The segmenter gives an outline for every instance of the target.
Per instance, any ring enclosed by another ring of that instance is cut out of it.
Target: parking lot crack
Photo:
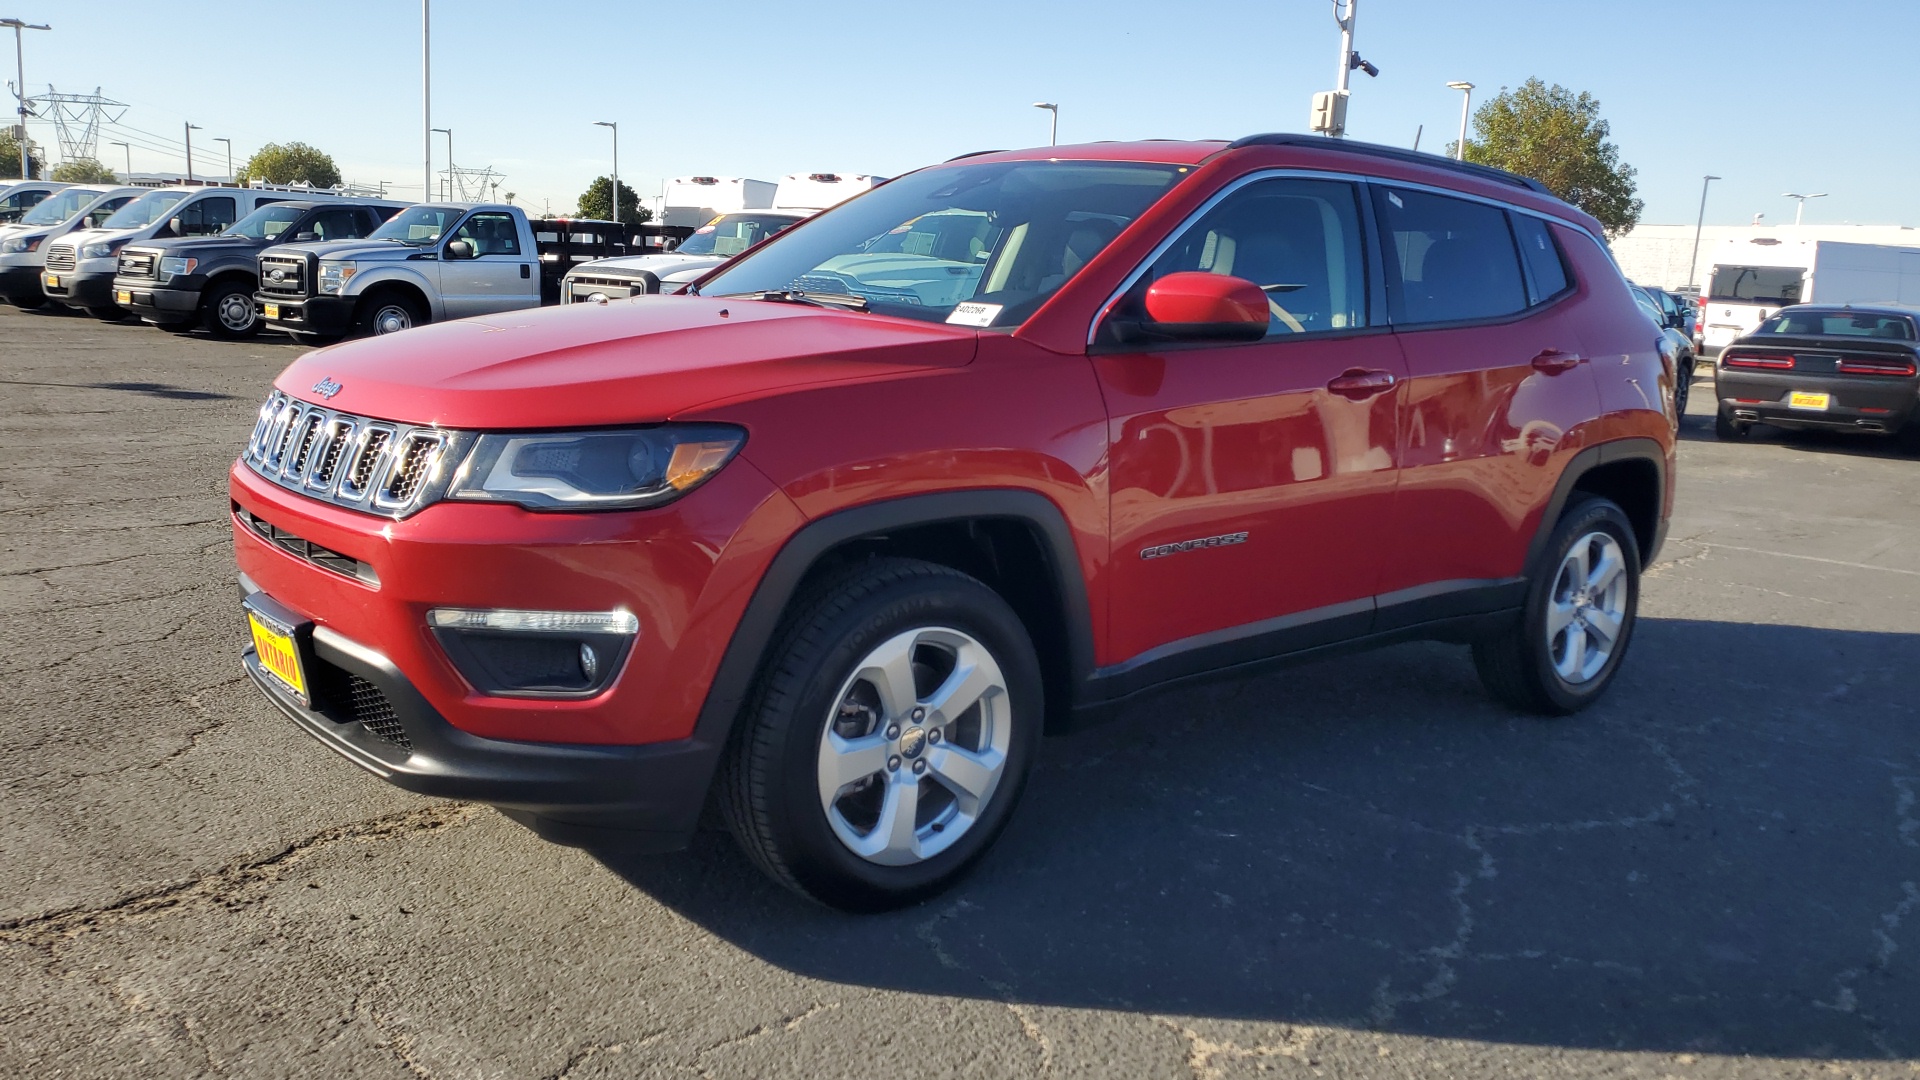
[[[543,1075],[542,1080],[569,1080],[581,1066],[601,1056],[617,1056],[626,1052],[629,1048],[638,1049],[649,1045],[664,1037],[666,1029],[662,1028],[631,1042],[601,1042],[588,1044],[573,1052],[558,1070]]]
[[[1192,1080],[1223,1080],[1230,1065],[1242,1062],[1260,1062],[1275,1058],[1287,1058],[1315,1064],[1307,1054],[1317,1030],[1288,1024],[1282,1027],[1276,1039],[1246,1047],[1229,1040],[1214,1040],[1170,1016],[1152,1016],[1153,1022],[1181,1038],[1187,1046],[1186,1063]]]
[[[711,1077],[711,1073],[705,1064],[705,1059],[715,1053],[728,1048],[752,1042],[775,1032],[791,1033],[797,1030],[809,1020],[823,1013],[840,1008],[839,1002],[817,1002],[806,1009],[780,1019],[759,1024],[742,1033],[722,1039],[698,1050],[693,1057],[693,1067],[702,1077]]]

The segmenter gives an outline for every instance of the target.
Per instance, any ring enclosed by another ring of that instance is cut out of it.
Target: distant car
[[[1684,334],[1691,343],[1697,336],[1697,308],[1685,297],[1671,290],[1647,287],[1646,290],[1659,305],[1666,316],[1667,324]]]
[[[1908,451],[1920,451],[1920,426],[1916,426],[1916,403],[1920,401],[1920,309],[1894,305],[1847,306],[1801,305],[1776,313],[1726,347],[1715,361],[1717,407],[1716,436],[1730,441],[1745,438],[1756,424],[1897,436]]]
[[[560,290],[559,303],[566,304],[602,299],[617,299],[645,293],[669,292],[699,277],[767,237],[778,234],[809,216],[812,211],[760,210],[721,214],[701,226],[672,252],[619,257],[580,264],[566,274]]]
[[[1641,310],[1653,321],[1662,334],[1672,345],[1672,351],[1675,357],[1674,389],[1675,417],[1684,417],[1696,368],[1696,354],[1692,338],[1677,326],[1678,318],[1659,302],[1660,291],[1629,283],[1629,288]]]

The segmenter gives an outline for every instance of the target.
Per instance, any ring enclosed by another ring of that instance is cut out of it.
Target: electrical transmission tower
[[[490,190],[506,177],[489,166],[482,168],[461,167],[443,171],[443,175],[450,175],[449,183],[454,201],[488,201]]]
[[[29,100],[28,104],[42,116],[54,122],[63,161],[98,160],[97,146],[101,125],[116,123],[124,116],[127,105],[101,96],[98,86],[91,95],[58,93],[50,83],[48,92]],[[113,109],[121,110],[107,115]]]

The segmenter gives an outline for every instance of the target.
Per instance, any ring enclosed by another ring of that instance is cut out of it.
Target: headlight
[[[448,499],[510,502],[535,510],[630,509],[667,503],[696,487],[719,470],[735,455],[747,436],[743,430],[724,425],[687,424],[622,431],[563,432],[547,434],[483,434],[453,479]]]
[[[192,272],[197,265],[197,258],[164,257],[159,260],[157,278],[162,283],[169,281],[173,276],[183,276]]]
[[[44,234],[39,235],[15,237],[0,241],[0,254],[14,254],[35,251],[45,238]]]
[[[128,241],[120,240],[89,244],[81,248],[80,257],[84,259],[106,258],[113,255]]]
[[[357,265],[351,262],[333,262],[322,264],[319,274],[319,292],[326,294],[339,294],[346,284],[357,273]]]

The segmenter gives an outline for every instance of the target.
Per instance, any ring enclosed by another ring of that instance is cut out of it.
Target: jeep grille
[[[431,503],[444,488],[452,468],[472,440],[468,434],[431,427],[370,419],[295,400],[276,390],[263,406],[241,460],[254,472],[284,488],[347,508],[394,518],[403,518]]]

